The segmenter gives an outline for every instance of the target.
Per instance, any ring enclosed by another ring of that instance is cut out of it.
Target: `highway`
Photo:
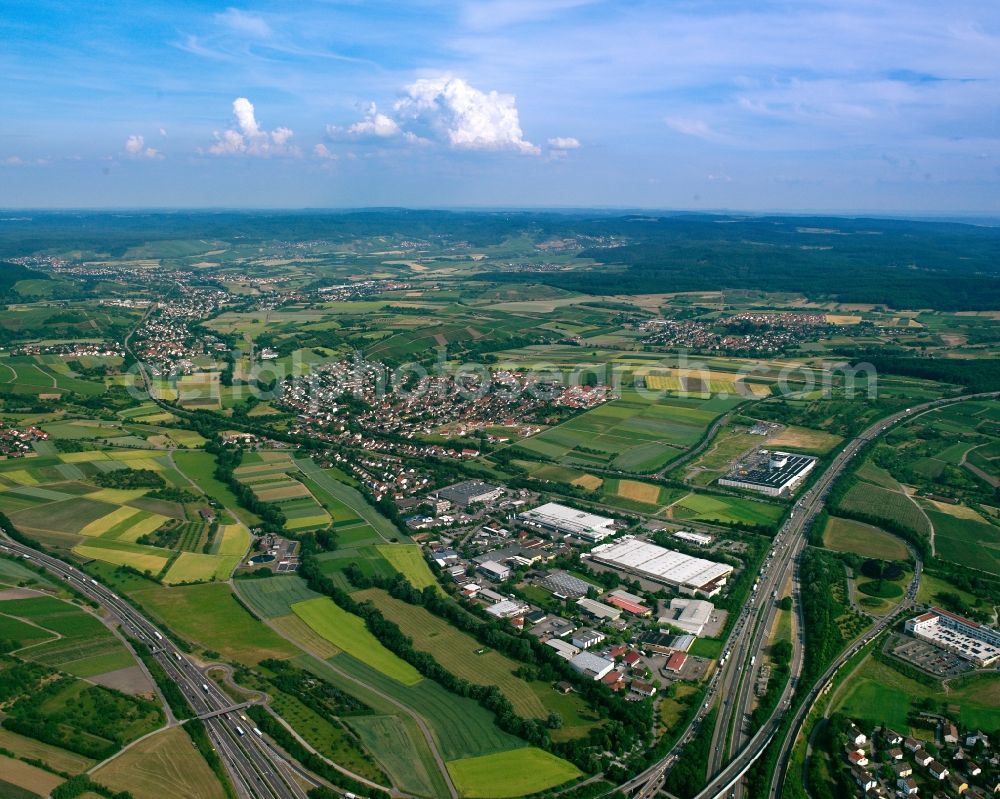
[[[241,799],[307,799],[301,781],[312,786],[321,784],[315,778],[276,749],[268,739],[256,732],[253,723],[240,713],[243,705],[237,705],[182,652],[173,647],[163,633],[126,601],[81,571],[57,559],[10,539],[2,529],[0,548],[27,559],[71,584],[77,591],[97,603],[119,622],[126,633],[147,645],[167,674],[180,688],[197,716],[203,719],[211,741],[226,768]]]
[[[970,400],[999,396],[1000,391],[932,401],[900,411],[873,424],[844,447],[801,498],[775,538],[767,555],[758,586],[737,619],[723,649],[723,661],[711,679],[702,707],[670,752],[639,775],[617,788],[643,799],[654,795],[661,786],[670,767],[699,732],[704,718],[714,703],[721,699],[709,757],[709,782],[695,799],[716,799],[734,788],[775,737],[797,689],[803,662],[803,641],[797,578],[797,562],[805,544],[805,535],[816,516],[824,508],[829,491],[856,454],[870,442],[899,422],[942,406]],[[769,720],[756,731],[744,731],[743,722],[751,706],[753,688],[777,609],[772,593],[782,587],[790,574],[793,578],[793,602],[798,614],[798,634],[793,637],[793,655],[790,678]],[[831,667],[831,674],[860,647],[879,634],[913,599],[909,596],[903,605],[850,645]],[[808,705],[825,683],[822,678],[811,690]],[[781,790],[779,781],[776,787],[772,786],[772,799],[776,799]],[[731,722],[734,728],[732,739],[727,742]],[[919,579],[919,561],[914,576]]]

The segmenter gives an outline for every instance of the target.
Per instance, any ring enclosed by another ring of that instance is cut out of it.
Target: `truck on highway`
[[[239,725],[235,725],[235,729],[238,735],[242,737],[245,733],[244,729]]]
[[[208,684],[203,683],[201,687],[202,687],[202,689],[206,694],[209,693],[209,688]]]
[[[157,631],[154,631],[153,634],[155,638],[162,641],[163,637],[161,633]]]

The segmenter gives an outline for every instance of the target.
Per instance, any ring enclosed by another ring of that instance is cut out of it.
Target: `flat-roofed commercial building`
[[[664,548],[644,540],[632,537],[627,537],[614,542],[596,547],[590,554],[594,560],[633,574],[676,588],[679,592],[691,595],[698,593],[710,597],[719,593],[733,571],[733,567]]]
[[[672,534],[674,538],[703,547],[711,544],[713,539],[710,535],[692,532],[692,531],[681,530]]]
[[[751,460],[739,464],[724,477],[718,480],[718,485],[755,491],[770,496],[777,496],[793,492],[813,469],[818,461],[815,457],[776,451],[760,450]]]
[[[504,488],[486,483],[480,480],[468,480],[438,490],[432,494],[438,498],[446,500],[461,508],[476,503],[488,503],[498,499],[504,494]]]
[[[1000,632],[970,620],[937,608],[931,610],[908,620],[905,626],[906,631],[918,638],[922,639],[962,656],[981,668],[988,667],[1000,660]]]
[[[569,662],[574,669],[582,674],[592,677],[593,680],[599,680],[606,676],[614,667],[614,662],[602,657],[589,652],[584,651],[572,658]]]
[[[585,597],[578,600],[576,604],[581,610],[594,618],[600,619],[606,621],[613,621],[620,618],[622,610]]]
[[[569,536],[592,542],[598,542],[614,534],[616,530],[614,520],[609,518],[585,512],[556,503],[547,503],[536,508],[518,514],[518,519],[523,523],[562,533]]]
[[[668,624],[679,629],[696,636],[701,636],[705,626],[710,620],[715,608],[713,604],[703,600],[691,599],[676,597],[670,601],[669,610],[658,620],[662,624]]]

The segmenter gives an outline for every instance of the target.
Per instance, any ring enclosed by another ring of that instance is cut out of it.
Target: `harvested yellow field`
[[[40,796],[47,796],[59,785],[64,781],[62,778],[23,762],[0,754],[0,774],[5,781]]]
[[[322,659],[326,659],[340,654],[342,650],[335,646],[315,631],[298,616],[293,613],[288,615],[270,619],[268,623],[283,637],[295,643],[309,653]]]
[[[110,513],[91,522],[80,530],[80,534],[89,537],[101,536],[120,523],[141,512],[137,508],[127,507],[120,507]]]
[[[272,488],[261,490],[254,490],[254,493],[261,502],[272,502],[296,498],[307,497],[312,496],[308,489],[302,484],[295,481],[289,481],[288,483]]]
[[[117,536],[118,540],[134,542],[142,536],[151,533],[156,530],[169,520],[169,517],[153,513],[151,515],[139,521],[130,527],[121,536]]]
[[[779,448],[783,447],[821,452],[826,452],[832,449],[843,440],[838,436],[822,431],[799,427],[789,426],[775,436],[768,438],[767,442],[770,447]]]
[[[682,390],[681,380],[679,376],[674,375],[654,374],[645,375],[645,382],[647,387],[653,390],[660,391],[664,390],[669,391],[678,391]]]
[[[644,483],[637,481],[624,479],[618,481],[618,489],[617,494],[622,497],[649,504],[657,504],[660,496],[660,487],[656,485]]]
[[[161,799],[165,796],[186,797],[190,799],[225,799],[225,794],[218,780],[184,731],[177,726],[159,733],[138,743],[116,758],[94,772],[94,780],[116,791],[127,791],[137,799]]]
[[[225,555],[235,555],[242,556],[248,549],[250,542],[250,535],[246,528],[241,525],[221,525],[220,532],[222,536],[219,547],[218,554]]]
[[[148,489],[124,489],[104,488],[86,495],[88,499],[109,502],[107,503],[120,505],[133,500],[145,494]]]
[[[771,388],[763,384],[740,381],[737,384],[738,393],[742,396],[767,397],[771,395]]]
[[[9,472],[5,472],[4,476],[13,481],[21,485],[37,485],[38,483],[37,479],[26,470],[14,470]]]
[[[83,756],[18,734],[0,727],[0,747],[14,753],[19,757],[39,760],[58,771],[74,774],[82,772],[95,765],[95,761]]]
[[[858,324],[862,321],[862,317],[858,315],[826,314],[826,320],[828,324],[839,325],[854,325]]]
[[[603,484],[603,479],[594,475],[585,474],[571,482],[572,485],[578,486],[591,491],[599,489]]]
[[[141,571],[148,569],[154,574],[158,574],[167,563],[168,558],[151,553],[119,550],[101,547],[95,547],[82,544],[73,548],[74,552],[87,559],[104,561],[116,565],[124,565],[131,566]]]
[[[183,583],[209,582],[215,579],[226,579],[239,560],[239,556],[217,555],[189,552],[185,551],[181,553],[171,566],[163,579],[164,583],[172,585]]]
[[[129,467],[135,469],[145,469],[155,471],[160,471],[164,469],[164,466],[152,458],[150,457],[131,459],[128,463]],[[147,455],[156,455],[156,453],[147,453]]]
[[[952,517],[968,521],[974,521],[987,523],[985,519],[977,512],[973,509],[961,504],[954,505],[947,503],[926,499],[925,501],[939,511]]]

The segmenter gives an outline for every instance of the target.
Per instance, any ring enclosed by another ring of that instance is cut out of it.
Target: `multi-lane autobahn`
[[[166,636],[137,610],[106,587],[73,566],[13,540],[0,530],[0,546],[10,553],[27,559],[69,583],[80,593],[97,603],[118,622],[126,633],[147,645],[170,679],[178,685],[197,716],[203,719],[211,741],[226,768],[241,799],[306,799],[305,785],[318,785],[317,779],[286,757],[241,714],[242,706],[238,706],[182,652],[170,644]]]
[[[793,579],[793,602],[800,614],[796,566],[810,526],[825,504],[829,491],[857,453],[870,442],[898,423],[938,407],[970,400],[999,396],[1000,391],[938,400],[913,406],[876,422],[845,446],[800,499],[777,535],[766,557],[757,588],[737,619],[723,649],[723,662],[710,681],[703,705],[670,752],[639,775],[618,787],[642,799],[654,795],[662,785],[668,770],[686,746],[699,734],[708,734],[700,727],[710,708],[721,699],[709,757],[709,782],[696,799],[716,799],[737,786],[744,775],[775,738],[798,685],[803,661],[803,641],[799,614],[798,634],[793,637],[791,676],[770,718],[756,731],[743,730],[743,722],[751,708],[753,688],[777,610],[773,596],[791,575]],[[837,667],[892,622],[894,615],[885,619],[854,642],[830,669]],[[772,798],[776,799],[781,789],[772,785]],[[812,686],[809,697],[815,696],[819,688]],[[912,602],[913,587],[905,603]],[[919,575],[919,562],[914,576]]]

